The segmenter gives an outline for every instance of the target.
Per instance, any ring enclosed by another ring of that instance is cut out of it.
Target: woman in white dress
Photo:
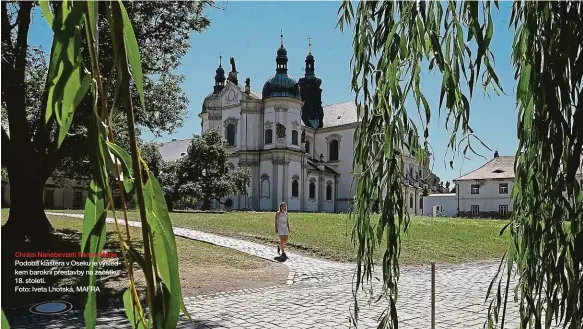
[[[289,220],[287,210],[287,205],[283,201],[279,207],[279,211],[276,212],[275,217],[275,231],[279,237],[280,243],[278,247],[278,254],[281,250],[281,257],[276,257],[276,259],[284,261],[287,259],[287,255],[285,253],[285,249],[289,236],[290,229],[289,228]]]

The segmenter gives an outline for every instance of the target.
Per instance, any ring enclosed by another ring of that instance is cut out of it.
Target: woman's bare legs
[[[281,253],[284,254],[285,252],[285,248],[288,238],[288,236],[286,235],[281,235],[279,236],[280,240],[280,245]]]

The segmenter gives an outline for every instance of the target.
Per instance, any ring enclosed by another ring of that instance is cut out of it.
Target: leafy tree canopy
[[[163,188],[169,203],[175,202],[185,197],[195,199],[203,202],[202,210],[207,210],[211,208],[211,203],[214,199],[223,205],[225,197],[239,195],[247,195],[247,188],[250,184],[250,174],[229,166],[228,153],[221,135],[216,129],[211,129],[200,136],[195,135],[190,144],[186,155],[179,160],[165,164],[161,177]]]
[[[88,177],[89,171],[87,140],[87,122],[91,118],[93,109],[91,92],[82,100],[73,115],[67,136],[59,147],[59,121],[47,112],[48,86],[47,77],[49,56],[39,46],[27,44],[33,11],[41,9],[33,2],[1,2],[2,29],[2,166],[6,166],[11,184],[11,213],[6,227],[14,227],[13,218],[20,217],[19,228],[24,229],[37,220],[38,232],[46,232],[45,228],[51,229],[42,210],[42,190],[46,180],[56,170],[78,177]],[[213,5],[213,1],[171,1],[165,2],[145,1],[141,2],[126,3],[129,18],[133,21],[135,36],[140,49],[143,77],[145,109],[141,107],[136,87],[131,89],[135,111],[138,138],[141,129],[148,129],[156,135],[173,132],[182,125],[187,112],[188,100],[180,86],[184,77],[172,73],[190,47],[190,35],[203,30],[211,23],[202,10]],[[114,97],[118,79],[112,46],[110,21],[107,16],[106,3],[97,4],[98,20],[98,63],[106,96],[107,107],[112,109],[111,119],[117,143],[127,150],[128,141],[123,132],[125,121],[118,118],[125,115],[125,104]],[[84,68],[92,68],[86,36],[82,32],[80,48]],[[50,2],[53,12],[58,13],[62,2]]]

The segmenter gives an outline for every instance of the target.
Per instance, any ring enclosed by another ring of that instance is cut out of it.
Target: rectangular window
[[[471,186],[471,194],[479,194],[480,190],[480,185],[478,184],[474,184],[472,185]]]
[[[75,191],[74,194],[74,207],[81,207],[82,205],[82,191]]]
[[[508,213],[508,206],[506,205],[500,205],[499,208],[499,215],[503,217],[506,217]]]
[[[508,184],[506,183],[500,183],[499,186],[499,194],[508,194]]]
[[[472,204],[471,209],[472,216],[479,216],[479,205],[473,205]]]
[[[47,207],[53,207],[54,205],[54,190],[52,189],[48,190],[45,190],[44,193],[44,205]]]

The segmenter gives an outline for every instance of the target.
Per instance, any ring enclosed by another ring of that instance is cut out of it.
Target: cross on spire
[[[311,50],[312,42],[311,44],[312,38],[310,37],[308,38],[309,44],[309,52],[311,55]]]
[[[281,46],[283,46],[283,36],[284,38],[283,34],[283,30],[281,30],[280,39],[281,37]]]
[[[220,59],[219,63],[219,67],[222,67],[222,53],[220,53],[220,55],[219,59]]]

